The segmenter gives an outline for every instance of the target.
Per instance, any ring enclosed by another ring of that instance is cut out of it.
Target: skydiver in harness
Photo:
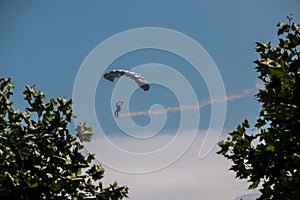
[[[121,109],[121,107],[123,103],[124,102],[118,101],[116,104],[116,110],[114,112],[115,117],[119,118],[117,117],[119,117],[119,113]]]

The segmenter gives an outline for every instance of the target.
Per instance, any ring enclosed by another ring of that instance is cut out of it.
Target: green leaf
[[[54,157],[65,162],[66,165],[68,165],[72,164],[71,160],[68,159],[60,156],[55,155],[52,157]],[[51,148],[51,147],[50,146],[50,148]]]
[[[271,151],[274,152],[275,151],[275,147],[271,145],[268,145],[266,148],[267,151]]]
[[[253,182],[248,188],[249,189],[253,189],[257,188],[260,182],[260,180],[257,180]]]

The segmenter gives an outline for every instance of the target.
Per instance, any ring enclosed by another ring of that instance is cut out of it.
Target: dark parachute
[[[119,69],[117,70],[113,70],[109,72],[104,74],[103,77],[108,80],[113,82],[115,78],[118,78],[124,75],[134,80],[139,86],[141,88],[145,91],[148,91],[150,88],[150,86],[144,78],[144,77],[134,72],[126,70]]]

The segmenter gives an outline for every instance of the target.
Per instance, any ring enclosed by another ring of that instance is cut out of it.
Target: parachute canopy
[[[115,78],[118,78],[124,75],[134,80],[138,85],[141,88],[145,91],[148,91],[150,89],[150,85],[147,82],[144,77],[134,72],[126,70],[119,69],[117,70],[113,70],[107,73],[105,73],[103,77],[108,80],[113,82]]]

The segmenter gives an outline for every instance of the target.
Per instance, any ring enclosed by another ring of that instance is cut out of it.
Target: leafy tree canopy
[[[279,199],[291,200],[300,199],[300,94],[300,55],[299,51],[300,39],[300,28],[295,23],[291,14],[288,18],[288,23],[278,23],[278,32],[279,42],[275,48],[271,48],[271,42],[256,42],[257,47],[256,50],[260,55],[260,59],[255,62],[257,65],[258,78],[263,82],[263,86],[256,95],[258,101],[262,106],[254,129],[249,130],[250,127],[246,119],[235,131],[231,132],[229,138],[219,143],[221,149],[218,153],[229,159],[234,163],[230,169],[236,173],[236,177],[242,179],[246,179],[251,183],[249,187],[251,189],[259,187],[261,193],[260,200]]]
[[[128,187],[121,187],[115,182],[107,187],[103,187],[101,180],[104,174],[104,169],[99,165],[90,165],[94,158],[93,154],[83,155],[81,152],[83,145],[79,142],[77,138],[70,133],[67,126],[71,121],[73,114],[71,106],[73,101],[62,98],[51,99],[47,102],[44,102],[45,95],[41,92],[37,92],[34,87],[26,86],[24,93],[28,107],[22,112],[13,108],[10,98],[13,93],[13,85],[10,79],[0,78],[0,199],[84,199],[88,197],[93,197],[94,199],[113,200],[122,199],[128,195]]]

